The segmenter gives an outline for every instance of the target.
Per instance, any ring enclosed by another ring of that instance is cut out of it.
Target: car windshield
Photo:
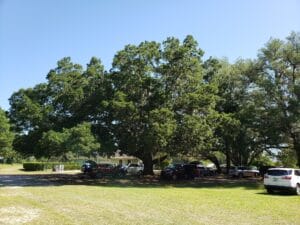
[[[257,167],[253,166],[251,166],[246,169],[250,170],[257,170]]]
[[[268,170],[267,174],[273,176],[281,176],[290,175],[292,174],[292,170]]]
[[[168,166],[164,168],[166,169],[174,169],[176,167],[173,165],[168,165]]]
[[[96,162],[89,160],[87,161],[85,161],[83,165],[96,165]]]
[[[239,166],[238,169],[241,170],[245,170],[246,168],[242,166]]]
[[[138,167],[138,165],[136,164],[130,164],[129,168],[130,167]]]
[[[182,167],[182,165],[180,164],[170,164],[172,165],[168,165],[165,169],[177,169]]]

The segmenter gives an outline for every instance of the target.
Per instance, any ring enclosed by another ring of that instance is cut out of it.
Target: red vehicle
[[[98,164],[88,173],[91,177],[96,178],[101,178],[105,176],[118,177],[122,177],[125,175],[125,171],[121,168],[110,163],[101,163],[99,164]]]

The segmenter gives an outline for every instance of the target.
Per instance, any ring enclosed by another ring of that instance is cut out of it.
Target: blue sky
[[[38,83],[45,82],[45,78],[49,70],[56,67],[56,62],[66,56],[70,56],[74,62],[86,65],[91,57],[95,56],[101,59],[106,69],[110,69],[111,62],[115,53],[127,44],[137,44],[145,40],[161,42],[171,35],[181,39],[190,34],[196,38],[200,46],[205,52],[205,56],[226,57],[232,62],[239,58],[255,58],[258,50],[272,37],[284,39],[292,30],[300,32],[300,0],[294,0],[164,0],[87,0],[0,0],[0,108],[9,109],[8,99],[14,91],[24,88],[32,87]]]

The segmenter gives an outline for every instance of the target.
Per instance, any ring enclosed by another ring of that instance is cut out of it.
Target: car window
[[[136,164],[130,164],[129,168],[130,167],[138,167],[138,165]]]
[[[176,167],[173,165],[168,165],[168,166],[164,168],[166,169],[174,169]]]
[[[182,165],[180,164],[174,164],[172,167],[177,169],[182,168]]]
[[[251,166],[246,169],[250,170],[257,170],[257,167],[253,166]]]
[[[273,176],[281,176],[290,175],[292,174],[292,170],[268,170],[267,174]]]
[[[294,172],[296,176],[300,176],[300,170],[295,170],[295,172]]]

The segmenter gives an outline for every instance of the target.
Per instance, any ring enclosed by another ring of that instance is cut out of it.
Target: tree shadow
[[[99,179],[94,179],[81,173],[73,174],[67,174],[65,173],[57,174],[51,173],[53,174],[34,174],[26,175],[28,174],[16,175],[0,175],[0,187],[7,187],[18,186],[22,187],[31,186],[41,186],[39,187],[48,186],[54,186],[77,185],[95,186],[125,188],[169,188],[173,187],[180,188],[234,188],[257,189],[262,187],[261,179],[253,178],[234,179],[223,176],[203,177],[192,180],[181,180],[173,181],[161,180],[158,175],[152,176],[143,176],[139,177],[133,176],[126,176],[122,178],[117,178],[109,176]]]
[[[294,193],[287,191],[280,191],[272,193],[273,194],[267,193],[264,189],[264,191],[256,193],[256,194],[260,195],[271,196],[287,196],[294,197],[295,195]]]

